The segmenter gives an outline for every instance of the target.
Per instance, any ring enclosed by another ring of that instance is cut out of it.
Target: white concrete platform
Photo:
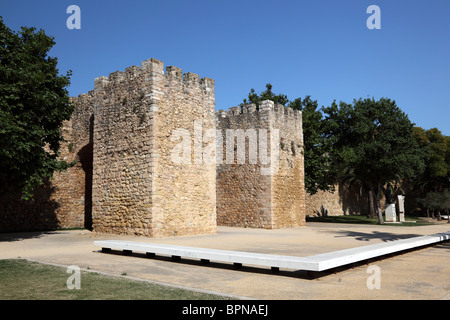
[[[312,271],[321,271],[398,252],[445,241],[450,239],[450,232],[446,232],[425,236],[414,237],[405,239],[391,241],[315,255],[306,257],[288,256],[247,252],[192,247],[162,244],[113,240],[95,241],[94,245],[100,247],[105,251],[112,250],[121,250],[127,252],[140,252],[150,254],[167,255],[177,258],[199,259],[203,260],[231,263],[238,265],[247,265],[265,267]]]

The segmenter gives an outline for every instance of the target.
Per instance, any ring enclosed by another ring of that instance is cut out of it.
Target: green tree
[[[449,187],[449,179],[450,175],[449,166],[449,148],[448,137],[445,136],[436,128],[425,130],[419,127],[415,127],[413,135],[425,154],[425,169],[422,175],[417,176],[415,182],[416,186],[421,188],[424,191],[440,191],[444,188]]]
[[[34,189],[52,177],[54,171],[66,169],[70,164],[58,159],[60,145],[63,140],[61,133],[62,122],[69,119],[73,111],[66,88],[70,83],[70,72],[65,76],[59,75],[57,67],[57,58],[48,56],[49,51],[55,43],[54,38],[46,35],[42,29],[38,31],[34,28],[22,27],[19,32],[15,32],[8,28],[0,16],[0,168],[1,194],[20,194],[25,199],[30,199]]]
[[[272,92],[272,86],[270,83],[266,84],[266,90],[264,91],[259,94],[256,93],[255,89],[252,88],[249,93],[247,98],[244,98],[242,103],[239,105],[242,106],[248,104],[255,104],[259,109],[259,104],[261,101],[270,100],[274,102],[276,104],[280,104],[285,106],[289,101],[286,95],[282,94],[276,94]]]
[[[307,192],[313,194],[320,190],[334,190],[334,182],[330,177],[328,168],[331,162],[328,156],[328,149],[331,145],[328,142],[323,133],[323,115],[318,108],[318,104],[316,100],[312,100],[310,96],[306,96],[304,99],[298,98],[291,102],[286,95],[273,93],[271,84],[266,84],[266,90],[258,94],[252,88],[247,98],[242,101],[241,106],[251,103],[258,105],[261,101],[268,100],[274,101],[275,104],[281,104],[294,109],[302,111],[303,128],[304,154],[305,186]]]
[[[317,100],[312,100],[310,96],[306,96],[304,99],[298,98],[288,103],[288,106],[296,110],[302,110],[304,146],[304,160],[305,182],[305,187],[308,193],[315,194],[318,190],[329,191],[334,191],[334,179],[330,172],[331,160],[329,156],[331,145],[329,141],[324,134],[324,120],[323,115],[318,106]]]
[[[446,148],[445,162],[447,167],[447,181],[449,184],[446,186],[450,187],[450,140],[450,136],[445,136]]]
[[[450,190],[444,190],[440,192],[432,191],[427,192],[424,198],[418,198],[417,201],[427,212],[427,217],[429,217],[429,213],[431,209],[432,214],[432,218],[435,218],[435,212],[437,212],[437,219],[441,221],[441,210],[447,211],[447,215],[450,208]],[[450,223],[450,218],[448,222]]]
[[[331,168],[336,179],[342,181],[351,176],[353,181],[363,183],[374,198],[379,222],[383,223],[382,211],[380,204],[380,197],[386,185],[413,177],[423,170],[423,154],[417,143],[413,138],[413,125],[405,114],[391,99],[382,98],[377,101],[373,99],[364,99],[354,100],[353,105],[342,102],[338,105],[334,102],[331,106],[323,109],[327,126],[326,133],[332,144],[331,158],[333,162]]]
[[[427,130],[427,135],[430,142],[427,149],[428,156],[429,160],[427,164],[427,169],[430,179],[435,180],[437,188],[442,187],[448,175],[447,170],[447,165],[445,161],[446,154],[447,150],[447,145],[445,140],[445,136],[436,128],[431,128],[433,129]]]

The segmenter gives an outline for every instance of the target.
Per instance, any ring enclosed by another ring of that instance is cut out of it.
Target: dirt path
[[[98,248],[94,246],[93,241],[103,239],[121,239],[233,250],[304,256],[409,237],[450,231],[450,226],[445,224],[431,226],[409,227],[310,223],[304,228],[269,230],[219,227],[217,234],[156,239],[137,237],[99,234],[84,230],[6,234],[0,234],[0,259],[21,258],[63,265],[77,265],[83,268],[119,275],[125,272],[130,276],[150,280],[259,299],[450,299],[450,243],[448,242],[346,269],[311,280],[304,272],[283,270],[275,274],[266,269],[246,267],[235,271],[232,265],[213,263],[205,267],[196,261],[173,262],[163,257],[152,259],[142,257],[100,253]],[[380,289],[368,289],[367,283],[374,274],[368,272],[368,267],[374,265],[380,268]]]

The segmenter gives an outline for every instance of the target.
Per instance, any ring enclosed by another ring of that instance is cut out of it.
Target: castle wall
[[[224,138],[221,146],[219,142],[218,148],[223,148],[224,161],[217,168],[217,215],[218,225],[270,228],[293,227],[304,225],[305,221],[305,203],[303,155],[302,156],[303,141],[301,113],[280,105],[275,106],[272,101],[264,101],[258,109],[253,105],[232,108],[227,112],[222,110],[217,112],[217,128]],[[238,158],[239,146],[235,147],[233,161],[229,161],[226,156],[226,149],[232,140],[226,140],[226,131],[231,129],[238,135],[245,136],[245,162],[240,164]],[[257,140],[256,157],[251,160],[251,141]],[[268,161],[264,158],[268,154]],[[236,130],[242,130],[239,134]]]
[[[48,201],[56,203],[54,214],[57,220],[58,228],[80,228],[89,227],[90,221],[86,221],[86,190],[86,173],[91,175],[91,159],[92,151],[89,147],[77,150],[73,147],[73,136],[72,121],[68,121],[63,124],[62,134],[66,142],[62,143],[60,149],[60,157],[68,163],[76,160],[76,165],[61,172],[55,172],[53,178],[46,187],[52,192],[48,197]],[[40,196],[41,201],[45,198]]]
[[[218,140],[218,148],[222,148],[222,152],[218,154],[219,160],[217,167],[216,189],[217,207],[217,225],[245,227],[272,228],[271,184],[271,176],[262,174],[261,169],[270,167],[261,163],[259,149],[256,150],[256,162],[249,159],[250,139],[256,140],[260,138],[258,128],[267,131],[270,127],[270,117],[269,112],[261,110],[257,111],[255,105],[250,105],[243,108],[237,107],[230,108],[229,112],[221,110],[217,112],[217,130],[222,139]],[[245,149],[245,157],[243,162],[238,163],[238,139],[235,135],[244,134],[252,134],[251,139],[247,137],[242,145]],[[227,154],[227,145],[232,152]],[[270,146],[270,133],[268,138]],[[239,134],[238,130],[243,130]],[[227,131],[229,135],[227,140]]]
[[[95,79],[94,90],[71,99],[77,105],[71,119],[64,124],[63,134],[67,142],[61,145],[61,157],[69,162],[76,160],[78,164],[64,172],[54,174],[54,180],[39,189],[34,203],[0,200],[0,208],[4,217],[0,223],[0,231],[8,231],[86,227],[98,232],[137,235],[153,237],[213,233],[218,225],[266,228],[297,227],[305,224],[305,209],[302,124],[301,113],[269,101],[262,102],[258,110],[255,105],[231,108],[227,111],[215,112],[215,81],[192,73],[183,74],[181,69],[171,66],[164,69],[163,61],[148,59],[139,66],[133,66]]]
[[[308,193],[306,195],[306,216],[329,216],[352,215],[367,215],[369,211],[368,194],[362,190],[360,186],[356,184],[349,187],[347,187],[341,184],[336,184],[333,192],[319,190],[317,193],[312,195]],[[384,208],[385,199],[382,196],[380,200],[382,208]]]
[[[175,163],[172,158],[173,149],[179,143],[173,137],[174,132],[181,129],[193,134],[195,121],[201,121],[203,129],[214,128],[214,81],[206,78],[199,79],[198,75],[190,73],[182,74],[181,69],[168,66],[165,75],[163,62],[153,59],[143,61],[142,67],[134,66],[128,68],[123,72],[117,71],[106,77],[100,77],[95,80],[95,89],[87,95],[82,95],[78,98],[80,110],[93,111],[93,167],[92,190],[92,222],[94,231],[122,234],[133,234],[154,237],[215,232],[216,225],[215,202],[215,193],[210,191],[215,189],[215,163]],[[79,115],[76,124],[84,131],[88,125],[88,117]],[[81,145],[89,140],[82,135],[77,138]],[[189,158],[193,158],[194,151],[191,147]]]
[[[152,193],[154,202],[152,227],[155,236],[170,236],[192,234],[214,233],[216,229],[216,196],[214,191],[216,187],[216,166],[214,152],[208,159],[206,152],[211,145],[215,149],[215,135],[208,136],[207,132],[215,133],[215,95],[214,80],[207,78],[200,79],[197,74],[190,73],[182,74],[182,70],[176,67],[169,66],[163,75],[163,64],[158,62],[153,82],[151,108],[155,109],[154,132],[154,176]],[[187,150],[183,150],[180,146],[191,147]]]
[[[153,131],[153,115],[148,106],[146,95],[148,91],[146,78],[150,76],[153,68],[132,66],[124,72],[117,71],[112,73],[107,77],[95,78],[95,90],[89,93],[93,114],[93,167],[92,190],[92,218],[93,230],[99,232],[142,235],[151,236],[152,179],[153,169],[152,163]]]
[[[303,141],[302,120],[302,113],[281,105],[276,105],[272,114],[272,129],[278,129],[280,133],[280,142],[278,168],[272,176],[272,191],[271,196],[273,207],[274,218],[273,225],[276,228],[297,227],[305,225],[305,196],[304,173]]]
[[[85,228],[85,176],[83,166],[78,152],[73,149],[72,121],[64,121],[62,129],[62,136],[69,142],[62,142],[60,149],[61,158],[70,163],[76,159],[78,164],[62,172],[55,172],[52,180],[37,188],[34,193],[34,201],[23,201],[20,197],[15,198],[5,197],[0,198],[0,232],[9,232],[43,230],[63,228]]]

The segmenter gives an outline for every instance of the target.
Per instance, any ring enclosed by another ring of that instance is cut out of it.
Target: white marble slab
[[[162,255],[166,255],[191,259],[198,259],[247,265],[298,270],[317,271],[321,271],[389,254],[444,241],[450,239],[450,232],[431,235],[415,237],[404,239],[391,241],[337,251],[305,257],[279,255],[214,249],[183,246],[151,243],[113,240],[95,241],[93,245],[106,249],[130,251]]]

